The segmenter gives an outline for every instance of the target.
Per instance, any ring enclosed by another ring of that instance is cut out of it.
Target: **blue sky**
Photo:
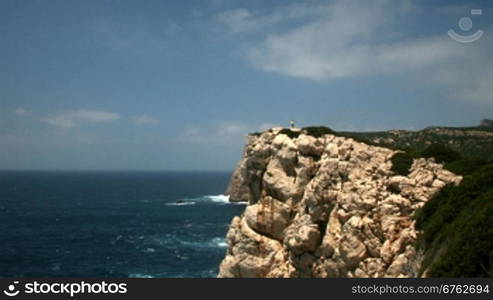
[[[106,1],[27,1],[5,0],[0,2],[0,30],[2,38],[0,56],[0,169],[179,170],[231,170],[240,157],[246,133],[278,125],[287,126],[291,118],[301,126],[323,124],[338,130],[420,129],[429,125],[460,126],[477,124],[481,118],[493,118],[493,25],[491,1],[275,1]],[[472,43],[458,43],[446,35],[450,28],[466,36],[481,28],[484,36]],[[461,31],[457,23],[461,17],[471,17],[474,26],[468,31]],[[482,15],[471,15],[471,9],[482,9]]]

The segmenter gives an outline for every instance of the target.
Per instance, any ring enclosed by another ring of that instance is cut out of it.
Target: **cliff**
[[[243,215],[233,219],[227,235],[228,247],[226,256],[221,263],[219,277],[416,277],[422,256],[414,247],[419,232],[412,217],[414,212],[425,204],[435,193],[448,184],[459,184],[462,178],[446,170],[432,159],[415,159],[408,176],[398,176],[391,171],[391,158],[397,152],[389,149],[365,144],[351,139],[330,134],[310,136],[306,132],[289,136],[281,133],[277,128],[248,138],[243,157],[233,175],[228,190],[231,201],[249,201]]]

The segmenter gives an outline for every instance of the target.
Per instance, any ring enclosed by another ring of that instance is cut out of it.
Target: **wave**
[[[212,244],[212,245],[223,248],[227,247],[228,245],[225,238],[220,238],[216,237],[218,238],[214,238],[210,241]]]
[[[226,204],[241,205],[245,205],[248,203],[242,202],[230,202],[230,196],[228,195],[221,194],[217,195],[207,195],[197,199],[198,201],[202,200],[202,201],[215,203],[220,204]]]
[[[225,195],[221,194],[219,195],[212,195],[204,196],[204,198],[209,200],[213,202],[220,203],[227,203],[227,204],[231,203],[229,200],[229,195]]]
[[[164,205],[169,206],[184,206],[195,205],[196,203],[192,201],[185,201],[183,202],[177,202],[167,203]]]
[[[229,195],[220,194],[218,195],[207,195],[199,197],[193,198],[186,198],[178,199],[174,202],[167,203],[164,205],[171,206],[180,206],[193,205],[197,203],[197,202],[204,203],[212,203],[224,205],[224,204],[241,205],[245,205],[248,203],[242,202],[230,202],[229,199],[230,199]]]
[[[166,236],[161,238],[155,237],[145,242],[152,246],[150,247],[144,247],[144,252],[152,253],[157,250],[151,245],[157,245],[170,249],[176,248],[176,246],[180,247],[193,248],[225,248],[228,246],[225,238],[221,237],[217,237],[207,240],[193,240],[193,238],[184,239],[180,238],[173,234],[167,234]]]
[[[134,273],[133,274],[129,274],[129,278],[154,278],[154,276],[148,274]]]
[[[216,237],[208,241],[202,242],[193,242],[189,241],[181,240],[178,239],[178,242],[184,246],[192,247],[197,248],[223,248],[227,247],[227,243],[225,238]]]

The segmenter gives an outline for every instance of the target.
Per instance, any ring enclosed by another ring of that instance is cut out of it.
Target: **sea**
[[[224,194],[231,172],[122,172],[54,171],[0,171],[0,277],[95,277],[166,278],[200,278],[217,276],[219,265],[227,249],[225,238],[230,220],[243,212],[245,205],[230,203]]]

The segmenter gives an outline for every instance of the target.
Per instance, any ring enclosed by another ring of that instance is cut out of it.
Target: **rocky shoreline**
[[[397,176],[391,170],[391,159],[396,151],[381,147],[367,145],[348,138],[327,134],[315,137],[303,132],[298,136],[291,138],[279,128],[249,136],[243,156],[231,179],[227,192],[231,201],[247,201],[248,205],[242,215],[233,219],[227,235],[228,251],[220,267],[219,277],[280,277],[284,278],[303,277],[417,277],[421,256],[413,246],[419,235],[411,215],[443,187],[449,184],[459,184],[462,178],[446,170],[432,159],[415,159],[409,176]]]

